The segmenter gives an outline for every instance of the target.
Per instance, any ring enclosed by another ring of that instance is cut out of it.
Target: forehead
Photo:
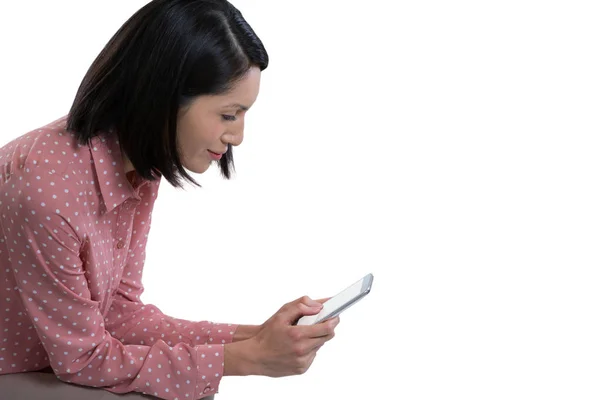
[[[259,91],[261,72],[259,68],[251,68],[246,75],[245,75],[232,86],[231,90],[226,93],[218,95],[201,95],[194,98],[190,104],[182,107],[180,112],[187,113],[192,110],[195,113],[213,112],[227,108],[236,109],[238,104],[247,108],[251,107],[256,100]]]
[[[252,105],[255,101],[258,95],[260,86],[261,70],[257,67],[252,67],[244,76],[233,85],[231,90],[225,94],[218,96],[221,102],[222,101],[236,102],[248,106]]]

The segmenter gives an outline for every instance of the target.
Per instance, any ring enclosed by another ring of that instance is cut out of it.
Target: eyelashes
[[[231,121],[236,121],[236,116],[223,114],[222,117],[223,120],[226,121],[233,122]]]

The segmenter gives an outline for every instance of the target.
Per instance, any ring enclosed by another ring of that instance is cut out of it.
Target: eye
[[[223,120],[226,121],[236,121],[236,117],[235,115],[231,115],[223,114],[222,117]]]

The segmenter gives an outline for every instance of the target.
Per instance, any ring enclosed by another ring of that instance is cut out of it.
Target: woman
[[[138,11],[112,38],[85,75],[68,116],[20,137],[0,149],[0,287],[2,294],[0,341],[0,393],[20,399],[35,398],[43,388],[43,398],[104,398],[112,393],[126,394],[125,398],[145,398],[145,394],[166,399],[197,399],[215,395],[223,375],[261,375],[274,377],[303,373],[311,364],[318,349],[333,337],[338,318],[313,326],[295,326],[299,317],[318,313],[322,303],[306,297],[288,303],[261,326],[186,321],[164,315],[157,307],[140,302],[142,273],[153,205],[161,178],[178,187],[185,180],[197,185],[184,168],[201,174],[216,162],[227,179],[233,166],[232,149],[243,141],[244,116],[258,97],[261,72],[268,66],[268,56],[261,42],[236,8],[224,0],[154,0]]]

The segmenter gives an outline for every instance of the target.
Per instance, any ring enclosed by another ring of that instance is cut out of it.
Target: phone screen
[[[304,325],[318,323],[326,319],[334,317],[369,293],[373,278],[373,274],[368,274],[362,279],[358,281],[324,303],[323,308],[319,314],[315,316],[307,316],[300,319],[299,324]]]

